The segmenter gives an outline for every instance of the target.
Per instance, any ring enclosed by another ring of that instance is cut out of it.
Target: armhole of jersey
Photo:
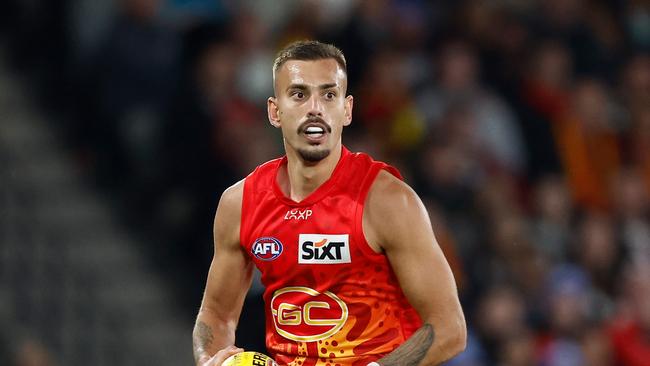
[[[245,179],[243,188],[242,199],[241,215],[240,224],[240,246],[246,250],[248,249],[248,235],[250,235],[250,222],[249,218],[251,213],[251,201],[254,191],[252,179],[252,175],[250,175]]]
[[[357,201],[357,205],[355,210],[354,223],[354,239],[359,245],[360,250],[370,259],[375,260],[382,260],[386,257],[381,253],[375,252],[368,242],[363,231],[363,215],[366,199],[370,189],[380,171],[385,170],[401,180],[403,180],[403,178],[397,169],[384,163],[375,162],[361,184]]]

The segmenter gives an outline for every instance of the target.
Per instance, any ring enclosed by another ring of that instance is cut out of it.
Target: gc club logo
[[[282,336],[288,339],[300,342],[311,342],[325,339],[337,333],[344,325],[348,317],[348,309],[346,304],[334,294],[328,291],[322,293],[307,287],[297,287],[286,287],[275,291],[270,303],[272,315],[276,331]]]
[[[268,261],[274,260],[279,257],[282,252],[283,248],[281,242],[277,239],[273,237],[261,237],[256,240],[253,244],[251,248],[251,253],[257,258],[261,260]]]

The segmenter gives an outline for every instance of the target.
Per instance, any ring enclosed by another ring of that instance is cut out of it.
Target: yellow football
[[[250,351],[246,351],[231,356],[225,360],[222,364],[222,366],[277,366],[277,363],[270,357],[264,354],[258,352]]]

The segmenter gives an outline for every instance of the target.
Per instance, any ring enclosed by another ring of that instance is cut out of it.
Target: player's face
[[[269,120],[274,127],[281,128],[287,153],[296,152],[305,162],[317,162],[328,156],[332,150],[340,145],[341,135],[343,127],[351,123],[353,96],[346,96],[347,78],[343,70],[334,59],[325,59],[312,61],[289,60],[278,69],[275,76],[275,97],[269,98],[268,103]]]

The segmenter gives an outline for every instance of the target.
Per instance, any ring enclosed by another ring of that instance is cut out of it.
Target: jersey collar
[[[324,198],[336,185],[340,179],[342,167],[351,153],[345,146],[342,146],[341,155],[337,164],[330,177],[313,192],[301,201],[297,202],[286,196],[281,190],[277,181],[277,177],[279,169],[287,164],[287,157],[286,155],[281,159],[278,162],[274,170],[273,189],[276,197],[283,203],[292,207],[299,207],[310,206]]]

